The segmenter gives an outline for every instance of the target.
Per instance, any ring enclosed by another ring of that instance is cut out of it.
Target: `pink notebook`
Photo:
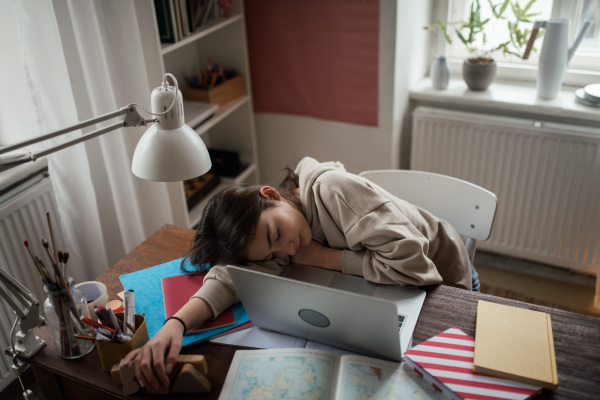
[[[191,296],[197,292],[202,287],[204,275],[193,275],[185,274],[176,276],[163,278],[161,280],[165,311],[165,317],[168,318],[174,315],[181,307],[187,303]],[[235,318],[232,307],[229,307],[215,319],[206,321],[193,328],[188,328],[186,334],[190,334],[217,328],[228,326],[235,324]]]

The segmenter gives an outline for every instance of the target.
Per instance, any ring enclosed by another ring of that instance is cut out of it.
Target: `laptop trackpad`
[[[333,278],[329,286],[329,287],[364,295],[372,296],[378,286],[365,280],[364,278],[356,276],[339,273],[337,273]]]

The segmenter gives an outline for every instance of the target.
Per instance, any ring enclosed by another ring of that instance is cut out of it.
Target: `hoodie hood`
[[[301,202],[303,206],[304,210],[303,210],[310,224],[312,225],[312,219],[314,203],[314,194],[312,193],[312,189],[316,180],[324,173],[335,170],[338,171],[346,171],[344,165],[340,162],[335,161],[325,162],[320,162],[310,157],[304,157],[298,164],[295,171],[299,178],[299,185]]]

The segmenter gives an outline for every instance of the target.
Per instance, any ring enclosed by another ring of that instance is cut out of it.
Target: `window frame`
[[[563,79],[563,84],[569,86],[582,86],[600,82],[600,49],[596,52],[585,51],[581,44],[568,66]],[[501,60],[497,61],[497,71],[496,80],[502,82],[521,82],[535,84],[537,77],[537,61],[539,57],[539,53],[531,55],[530,60],[520,62],[516,60],[512,62]],[[456,55],[451,49],[440,32],[437,30],[432,33],[431,44],[431,58],[444,53],[448,59],[454,77],[461,77],[464,57]],[[470,0],[432,0],[432,24],[438,20],[445,21],[455,20],[457,15],[461,15]],[[562,16],[573,21],[578,21],[579,9],[582,0],[552,0],[551,18]],[[577,23],[572,23],[569,40],[570,44],[578,32]]]

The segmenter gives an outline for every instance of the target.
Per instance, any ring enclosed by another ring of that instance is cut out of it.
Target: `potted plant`
[[[531,30],[521,26],[532,27],[532,18],[539,14],[530,11],[536,0],[531,0],[522,8],[518,1],[504,0],[495,5],[492,0],[487,0],[490,6],[492,15],[488,18],[483,19],[481,9],[480,0],[473,0],[470,5],[468,19],[463,21],[445,22],[438,20],[436,24],[426,27],[427,30],[441,30],[447,43],[452,44],[452,34],[454,33],[467,49],[469,56],[463,61],[463,78],[470,90],[485,90],[492,82],[496,73],[496,62],[493,57],[494,53],[501,51],[505,55],[509,54],[521,57],[522,51],[526,46]],[[490,40],[485,30],[490,27],[489,23],[502,24],[507,24],[506,37]],[[449,29],[453,27],[453,32]]]

